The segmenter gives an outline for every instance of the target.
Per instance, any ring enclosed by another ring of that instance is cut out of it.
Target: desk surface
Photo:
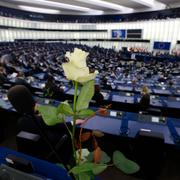
[[[131,104],[135,104],[139,102],[140,100],[140,94],[127,93],[112,91],[103,91],[103,90],[101,91],[104,97],[104,100],[113,102],[126,103]],[[180,99],[179,97],[169,98],[170,97],[156,96],[152,95],[151,97],[150,104],[152,106],[161,108],[164,107],[172,108],[176,109],[180,109]],[[66,94],[70,95],[74,95],[74,89],[72,88],[68,90],[67,89]]]
[[[170,132],[169,129],[166,124],[161,124],[157,123],[147,122],[138,121],[138,114],[132,113],[126,113],[126,115],[129,120],[128,124],[128,128],[129,132],[127,136],[128,137],[134,138],[137,134],[140,129],[145,129],[149,131],[162,133],[166,144],[174,144],[174,142]],[[86,129],[95,130],[99,130],[105,133],[116,135],[120,135],[120,129],[122,121],[122,118],[117,119],[119,118],[109,117],[95,116],[95,117],[88,121],[86,125],[85,126]],[[180,135],[180,119],[171,118],[171,119],[176,125],[176,129]]]
[[[169,144],[173,144],[173,139],[172,139],[168,128],[166,124],[158,123],[153,123],[146,121],[143,122],[138,119],[138,113],[134,113],[126,112],[126,116],[129,122],[128,124],[129,132],[128,137],[134,137],[141,128],[144,129],[149,129],[152,131],[160,132],[163,134],[165,139],[165,143]],[[104,117],[100,116],[96,116],[87,123],[86,128],[91,129],[98,129],[104,132],[111,134],[119,135],[120,133],[120,128],[122,120],[121,116],[116,117],[112,116]],[[5,96],[1,94],[0,104],[2,108],[9,110],[13,110],[13,108]],[[36,98],[35,96],[37,103],[42,104],[49,104],[49,103],[56,106],[61,102],[53,100],[47,101],[47,99],[43,98]],[[176,127],[179,134],[180,134],[180,119],[172,118],[170,118],[175,124]],[[124,100],[129,102],[134,101],[134,97],[128,96],[127,95],[125,99],[120,96],[120,100]],[[180,101],[176,104],[172,101],[173,102],[168,101],[167,103],[165,100],[166,105],[172,107],[173,104],[176,108],[176,106],[180,105]],[[159,100],[157,102],[153,99],[153,101],[151,102],[160,103]],[[116,98],[117,94],[115,97]]]
[[[137,104],[140,100],[140,94],[136,94],[128,92],[107,91],[106,91],[103,90],[101,91],[104,97],[105,103],[120,103],[133,105],[133,106]],[[151,95],[151,98],[150,103],[151,107],[165,109],[172,109],[178,111],[180,108],[180,98],[178,97],[167,97],[163,96]],[[3,102],[7,100],[7,96],[6,98],[3,97],[5,96],[0,94],[0,106],[4,107],[7,106],[6,110],[7,109],[11,109],[11,105],[7,102],[5,102],[7,103]],[[74,89],[69,87],[70,86],[62,86],[64,87],[65,95],[74,95]],[[35,88],[41,90],[38,92],[42,92],[42,88],[44,87],[44,83],[34,82],[30,84]],[[169,116],[169,115],[173,116],[169,112],[172,112],[168,110],[168,115],[166,112],[165,114]],[[176,114],[175,116],[178,117],[177,113],[175,113]],[[127,111],[129,111],[128,108]],[[67,96],[66,98],[68,99]],[[160,89],[159,91],[161,91]],[[174,111],[173,113],[174,115]]]

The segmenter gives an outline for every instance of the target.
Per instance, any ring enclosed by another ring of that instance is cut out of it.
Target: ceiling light
[[[58,10],[51,9],[41,8],[33,7],[29,6],[19,5],[18,7],[23,10],[28,11],[39,13],[52,14],[58,14],[61,12]]]
[[[136,2],[140,4],[142,4],[149,7],[153,7],[154,5],[154,0],[130,0]]]
[[[100,0],[86,0],[88,1],[80,0],[75,0],[77,1],[85,3],[99,6],[111,9],[113,9],[121,11],[131,12],[134,10],[131,8],[127,8],[129,7],[122,6],[118,4],[113,3]]]
[[[80,14],[85,15],[103,15],[104,13],[104,11],[98,10],[90,10],[90,11],[82,13]]]
[[[73,5],[57,2],[45,0],[32,0],[34,1],[26,0],[12,0],[18,2],[23,2],[31,4],[44,5],[51,7],[61,8],[64,9],[68,9],[72,10],[81,11],[88,12],[86,11],[94,10],[92,9],[80,6]]]
[[[152,10],[155,9],[163,9],[167,6],[165,4],[155,0],[132,0],[130,1],[137,2],[138,3],[146,6],[152,8]]]

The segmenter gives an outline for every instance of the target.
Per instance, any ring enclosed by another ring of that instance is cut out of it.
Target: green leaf
[[[67,116],[73,116],[74,113],[70,105],[66,100],[65,102],[63,102],[58,106],[57,111],[58,115],[59,113],[62,114],[63,114]]]
[[[93,163],[85,163],[78,165],[74,167],[70,170],[70,174],[71,172],[76,175],[81,173],[85,173],[93,170]]]
[[[102,152],[102,157],[100,163],[105,164],[109,163],[111,160],[111,159],[103,150]]]
[[[84,163],[74,167],[70,170],[70,174],[71,172],[75,175],[77,175],[83,173],[93,172],[94,175],[96,175],[104,171],[107,167],[107,165],[103,164],[95,164],[90,162],[86,162]]]
[[[111,159],[107,154],[106,152],[102,151],[102,156],[100,162],[100,164],[106,164],[110,162],[111,160]],[[87,156],[87,160],[90,162],[93,162],[94,158],[94,153],[92,152]]]
[[[132,174],[137,172],[137,170],[138,172],[140,168],[138,164],[128,159],[119,151],[115,151],[113,154],[113,162],[116,167],[122,171],[127,174]]]
[[[87,157],[87,161],[92,162],[93,162],[94,157],[93,152],[90,152],[88,156]]]
[[[93,169],[93,174],[96,175],[97,175],[103,172],[108,166],[105,164],[94,164],[95,166]]]
[[[57,124],[63,122],[63,119],[58,117],[57,114],[57,108],[52,106],[46,105],[41,105],[37,107],[38,111],[39,111],[44,121],[48,126],[52,126]]]
[[[86,118],[93,116],[95,113],[93,110],[89,109],[82,109],[84,110],[80,110],[78,114],[78,117],[83,119]]]
[[[78,180],[91,180],[92,174],[90,173],[81,173],[76,176],[78,176]]]
[[[94,94],[94,80],[93,80],[86,82],[82,87],[79,95],[77,100],[76,109],[77,111],[81,111],[80,110],[88,108],[90,100],[91,100]]]

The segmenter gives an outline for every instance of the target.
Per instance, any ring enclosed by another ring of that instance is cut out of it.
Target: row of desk
[[[171,86],[170,86],[165,82],[159,82],[157,81],[157,77],[144,79],[140,81],[138,81],[136,85],[132,84],[132,79],[131,77],[129,78],[120,77],[116,79],[109,78],[108,81],[108,82],[111,86],[113,90],[124,91],[126,91],[134,93],[139,93],[141,90],[142,86],[147,86],[150,88],[150,92],[151,94],[169,96],[180,96],[180,76],[176,76],[178,77],[173,77],[172,80],[174,84]],[[68,82],[71,82],[64,77],[59,75],[55,75],[53,76],[58,85],[59,83],[64,84],[66,85],[70,83]],[[45,81],[44,78],[46,75],[46,73],[38,73],[33,75],[34,78],[37,83],[39,81],[42,85]],[[100,83],[98,84],[101,84],[99,77],[97,77],[96,81]],[[13,82],[14,80],[9,78],[10,82]],[[28,79],[27,82],[31,83]],[[34,82],[32,82],[32,83],[37,84]],[[135,76],[134,74],[133,77]]]
[[[119,104],[121,103],[125,104],[138,105],[138,104],[140,100],[140,94],[136,94],[123,92],[109,91],[103,91],[102,89],[102,93],[107,104],[108,103],[115,103]],[[180,108],[180,98],[178,97],[171,97],[159,96],[151,95],[150,98],[151,96],[150,102],[150,106],[153,107],[163,109],[163,108],[168,109],[175,109],[178,111]],[[70,95],[74,95],[74,89],[72,88],[68,90],[67,89],[66,94]]]
[[[178,78],[173,78],[172,81],[174,84],[170,86],[168,83],[169,82],[159,82],[156,80],[152,78],[147,79],[136,82],[136,84],[133,84],[131,80],[132,79],[124,78],[120,78],[113,80],[114,79],[109,79],[108,81],[111,86],[114,90],[125,91],[136,93],[140,93],[142,88],[142,86],[147,86],[149,89],[151,94],[169,96],[180,96],[180,76],[176,77]]]
[[[161,133],[164,137],[165,143],[168,144],[172,145],[177,143],[178,144],[180,140],[179,133],[180,135],[180,118],[174,118],[148,115],[140,113],[124,112],[122,111],[108,110],[108,116],[104,116],[98,115],[89,120],[86,125],[85,128],[91,130],[99,130],[108,134],[124,136],[131,138],[135,137],[139,130],[142,130],[152,132],[156,132]],[[42,104],[45,105],[50,104],[56,106],[61,102],[55,100],[37,97],[35,97],[35,99],[38,104]],[[1,108],[3,108],[10,111],[15,111],[12,106],[7,99],[1,97],[0,102]],[[2,97],[6,97],[1,93],[0,96]],[[72,119],[67,118],[67,121],[70,121]],[[177,140],[174,139],[176,138]]]
[[[104,104],[110,104],[115,105],[112,107],[118,110],[122,108],[122,110],[135,112],[138,111],[138,107],[137,107],[141,97],[139,93],[135,93],[123,91],[122,91],[103,90],[101,91],[104,97]],[[166,116],[171,116],[180,117],[180,111],[179,113],[180,105],[180,97],[178,96],[164,96],[154,95],[152,94],[150,98],[150,107],[162,109],[164,110]],[[62,93],[58,100],[67,99],[71,99],[74,94],[74,89],[69,85],[67,80],[65,79],[64,83],[62,84],[65,84],[61,86],[64,90],[64,94],[62,98]],[[37,96],[39,94],[43,96],[43,89],[45,86],[45,81],[35,80],[31,82],[31,86],[34,90]],[[7,89],[13,85],[15,81],[11,78],[10,84],[6,84],[4,85]],[[126,105],[128,107],[124,109],[123,109]],[[122,86],[123,89],[126,86]]]
[[[165,61],[175,62],[180,60],[180,57],[179,56],[165,55],[161,55],[157,56],[149,55],[141,53],[135,53],[135,57],[137,60],[148,61],[155,60],[160,61],[167,60]]]

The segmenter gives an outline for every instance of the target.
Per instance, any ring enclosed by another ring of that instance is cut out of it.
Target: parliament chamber
[[[85,148],[94,153],[98,148],[104,150],[100,152],[114,157],[114,151],[120,150],[130,163],[136,162],[140,168],[135,173],[128,173],[120,168],[113,166],[114,158],[110,162],[105,170],[94,178],[98,180],[120,179],[125,180],[169,180],[180,180],[180,3],[176,0],[156,0],[140,1],[132,0],[126,1],[90,0],[86,1],[78,0],[65,1],[61,0],[35,0],[31,2],[27,0],[0,0],[0,118],[1,122],[0,129],[0,179],[4,180],[37,179],[68,180],[73,179],[88,180],[87,176],[77,177],[73,175],[70,167],[78,162],[73,161],[74,149]],[[67,116],[64,121],[54,123],[56,114],[53,108]],[[85,83],[81,68],[88,72],[88,81]],[[82,94],[83,88],[92,80],[94,85],[88,87]],[[87,109],[86,113],[91,113],[88,118],[84,114],[80,116],[80,111]],[[45,117],[40,110],[41,106],[46,108]],[[75,67],[69,70],[64,67],[68,64]],[[76,74],[82,74],[79,80],[74,80]],[[82,130],[86,135],[85,140],[81,140]],[[75,68],[80,68],[74,75],[70,75]],[[79,106],[84,106],[84,109],[77,110]],[[75,57],[74,52],[82,53]],[[85,57],[85,62],[81,64],[83,57]],[[52,121],[46,121],[52,116]],[[132,167],[125,165],[128,170]],[[75,82],[79,83],[78,89]],[[63,104],[64,109],[59,108]],[[77,164],[83,168],[83,164]],[[71,139],[73,134],[75,140]],[[81,141],[85,141],[82,146]],[[77,101],[81,98],[82,102]]]

